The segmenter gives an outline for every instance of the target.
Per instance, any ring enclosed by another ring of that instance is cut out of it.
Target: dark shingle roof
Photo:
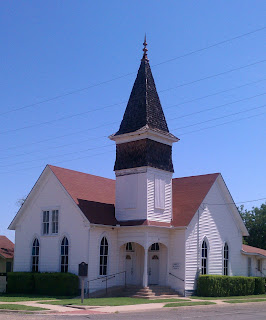
[[[143,127],[147,126],[152,129],[157,129],[164,132],[168,133],[169,131],[161,105],[160,100],[156,88],[149,63],[147,59],[142,59],[135,82],[125,111],[124,116],[119,129],[115,135],[118,135],[136,131]]]

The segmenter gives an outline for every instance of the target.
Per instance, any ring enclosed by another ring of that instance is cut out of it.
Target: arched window
[[[68,263],[69,247],[69,243],[67,238],[65,237],[64,237],[61,243],[61,272],[68,272]]]
[[[201,265],[201,273],[204,274],[202,275],[207,274],[207,270],[208,264],[207,266],[208,258],[208,250],[206,241],[204,240],[202,243],[202,248]]]
[[[126,245],[126,251],[129,252],[134,252],[134,248],[132,242],[128,242]]]
[[[227,243],[225,243],[223,253],[223,275],[228,275],[229,263],[229,248]]]
[[[108,257],[108,242],[106,238],[107,237],[103,237],[101,241],[100,248],[100,256],[99,273],[101,275],[107,275]]]
[[[39,242],[37,238],[35,238],[33,242],[32,251],[32,272],[38,272],[39,270]]]
[[[150,248],[150,251],[159,251],[159,243],[153,243]]]

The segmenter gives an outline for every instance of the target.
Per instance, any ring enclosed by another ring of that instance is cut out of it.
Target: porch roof
[[[266,258],[266,250],[254,247],[247,245],[242,244],[242,253],[245,254],[251,255],[255,255],[264,256],[262,257]]]

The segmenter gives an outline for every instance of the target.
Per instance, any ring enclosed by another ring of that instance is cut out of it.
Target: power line
[[[223,125],[247,119],[251,119],[251,118],[265,114],[266,112],[265,112],[263,113],[262,113],[247,117],[230,121],[220,124],[213,126],[208,127],[193,131],[181,134],[178,135],[181,136],[183,135],[197,132],[213,128]],[[107,151],[109,152],[105,152],[98,154],[85,156],[66,160],[62,160],[54,163],[54,164],[58,164],[70,161],[78,160],[81,159],[95,156],[112,152],[114,151]],[[17,170],[15,170],[4,172],[0,172],[0,174],[4,174],[16,172],[21,171],[21,169]],[[43,166],[34,166],[36,167],[31,167],[23,169],[23,171],[37,168],[41,168]]]
[[[169,121],[170,121],[186,117],[197,114],[212,110],[216,109],[233,104],[248,100],[261,96],[266,94],[265,92],[263,93],[249,97],[238,100],[224,104],[209,108],[201,110],[187,114],[173,118],[169,119]]]
[[[32,128],[38,126],[50,124],[55,122],[60,121],[87,114],[92,112],[101,110],[115,106],[125,103],[126,102],[120,102],[114,104],[99,108],[94,109],[79,113],[70,115],[71,116],[66,116],[59,118],[43,122],[40,123],[22,127],[9,130],[0,132],[0,135],[15,132],[21,130]],[[189,85],[208,79],[222,75],[236,71],[242,69],[258,64],[262,63],[266,61],[266,59],[264,60],[258,61],[253,63],[236,68],[216,74],[212,75],[202,78],[186,83],[173,87],[159,91],[160,92],[164,92],[181,87]]]
[[[258,109],[265,107],[266,105],[261,106],[248,109],[238,112],[223,116],[215,118],[210,119],[202,122],[197,123],[182,127],[173,129],[172,131],[173,131],[193,126],[221,119],[231,116]],[[63,157],[62,156],[74,154],[102,148],[113,146],[112,144],[107,144],[109,145],[100,146],[83,150],[67,153],[61,154],[57,156]],[[47,158],[46,156],[46,158],[32,159],[34,160],[24,161],[20,162],[6,165],[0,165],[0,167],[7,167],[25,163],[48,159]],[[253,115],[255,116],[250,116],[245,118],[237,119],[214,126],[201,129],[190,132],[189,133],[195,132],[208,129],[208,128],[212,128],[221,125],[241,120],[248,118],[251,118],[258,115]],[[87,139],[88,142],[92,139]],[[264,114],[265,113],[261,113],[260,115]],[[182,135],[186,134],[185,132],[184,134],[180,134]],[[11,156],[9,158],[13,157],[15,156]],[[54,148],[49,148],[52,149]]]
[[[264,200],[266,199],[266,197],[264,198],[250,200],[239,202],[223,203],[205,203],[204,201],[203,205],[226,205],[231,204],[235,205],[236,204],[240,204],[254,202]]]
[[[166,107],[163,109],[167,109],[179,106],[185,104],[193,102],[200,100],[217,95],[223,93],[231,91],[237,89],[253,84],[261,82],[266,80],[266,79],[261,79],[256,81],[247,83],[239,86],[234,87],[224,90],[220,91],[210,94],[200,97],[190,100],[185,101],[177,104]]]
[[[234,115],[240,114],[246,112],[253,110],[260,109],[258,108],[262,108],[266,105],[261,106],[248,109],[238,112],[223,116],[211,119],[201,122],[173,129],[171,130],[173,131],[181,129],[208,122],[220,119]],[[251,99],[258,96],[263,95],[261,94],[250,97],[242,99],[236,101],[221,105],[215,107],[209,108],[192,113],[188,114],[191,115],[204,112],[219,108],[225,106]],[[0,160],[5,159],[26,155],[34,153],[35,151],[31,152],[24,153],[17,155],[7,156],[0,158]],[[76,144],[76,142],[72,142],[74,143],[65,144],[60,146],[56,146],[48,148],[49,149],[57,149],[59,148]],[[101,137],[86,139],[81,142],[85,142],[90,141],[95,140],[108,137],[109,136],[101,136]],[[179,117],[171,119],[169,120],[173,120],[178,118],[182,118],[187,116],[189,115],[184,115]],[[102,125],[97,127],[98,128],[107,125]],[[110,124],[114,124],[118,122],[114,122]]]
[[[173,131],[182,129],[197,125],[221,119],[235,115],[236,115],[247,112],[258,109],[263,108],[266,106],[266,104],[263,105],[258,107],[248,109],[234,113],[233,113],[223,116],[210,119],[200,122],[185,126],[173,129],[171,130]]]
[[[88,86],[74,90],[66,92],[66,93],[49,98],[40,101],[35,103],[33,103],[14,109],[1,113],[0,116],[3,115],[22,110],[27,108],[32,107],[48,102],[55,100],[81,92],[93,88],[115,81],[133,74],[136,74],[136,72],[130,72],[123,75],[104,81]],[[167,63],[186,57],[192,55],[196,53],[201,52],[206,50],[220,45],[226,43],[236,40],[241,38],[258,32],[263,31],[266,27],[262,27],[251,31],[246,33],[244,33],[239,35],[213,44],[187,53],[167,60],[161,62],[150,66],[155,67],[156,67],[161,65]]]
[[[174,120],[179,118],[183,118],[192,115],[205,112],[208,111],[219,108],[236,103],[251,99],[266,94],[264,93],[262,94],[261,94],[231,102],[214,107],[201,110],[185,115],[170,119],[170,120]],[[263,105],[263,106],[251,108],[246,110],[227,115],[211,119],[201,122],[183,127],[176,128],[171,130],[173,131],[192,126],[220,119],[230,116],[258,109],[263,107],[266,105]],[[36,151],[24,153],[17,155],[7,156],[0,158],[0,160],[4,159],[13,158],[19,156],[21,156],[31,154],[35,152]],[[60,146],[56,146],[48,148],[49,149],[58,149],[58,148],[75,144],[77,143],[75,141],[74,143],[66,144]],[[115,124],[118,122],[113,122],[113,123],[101,125],[94,128],[87,129],[86,131],[93,130],[93,129],[107,126],[111,124]],[[97,139],[105,138],[109,136],[102,136],[100,137],[87,139],[81,142],[85,142]]]
[[[18,146],[15,146],[4,149],[1,149],[1,151],[6,151],[23,147],[31,146],[37,144],[65,137],[82,133],[96,129],[106,125],[107,126],[114,124],[115,124],[119,123],[117,122],[118,121],[102,125],[92,128],[89,129],[76,131],[72,133],[70,133],[63,135],[45,139],[34,142],[29,143]],[[221,91],[190,100],[185,101],[178,104],[172,105],[164,108],[166,109],[174,107],[193,102],[216,95],[237,89],[246,86],[254,84],[260,82],[265,81],[266,79],[262,79],[255,81],[251,82],[238,86],[234,87]],[[26,153],[24,153],[20,155],[24,155]],[[3,157],[1,159],[5,158],[7,157]],[[104,136],[102,137],[106,137],[108,136]]]
[[[209,129],[216,128],[216,127],[224,125],[235,122],[248,119],[262,115],[266,114],[266,112],[262,112],[264,113],[261,113],[251,116],[238,119],[237,119],[230,121],[219,124],[196,130],[184,133],[178,134],[178,136],[182,136],[184,135],[193,133],[198,132]]]
[[[58,155],[58,157],[67,156],[65,155],[70,155],[78,153],[90,151],[92,150],[104,148],[112,146],[113,148],[113,144],[108,144],[110,145],[106,145],[90,148],[89,148],[82,150],[71,152],[66,153]],[[0,167],[8,167],[21,164],[37,161],[49,159],[50,157],[49,158],[45,157],[45,158],[34,159],[32,160],[24,161],[16,163],[5,165],[0,165]]]

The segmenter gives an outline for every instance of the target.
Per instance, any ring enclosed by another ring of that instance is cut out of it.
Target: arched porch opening
[[[158,242],[154,242],[150,246],[149,245],[147,258],[148,258],[147,264],[148,268],[148,280],[147,278],[148,285],[167,285],[168,265],[168,250],[167,246],[162,243]]]
[[[119,270],[122,271],[126,271],[125,278],[126,276],[126,281],[127,285],[131,285],[142,286],[143,279],[144,259],[144,248],[139,243],[133,242],[127,242],[120,247],[119,258],[120,256],[119,266]]]

